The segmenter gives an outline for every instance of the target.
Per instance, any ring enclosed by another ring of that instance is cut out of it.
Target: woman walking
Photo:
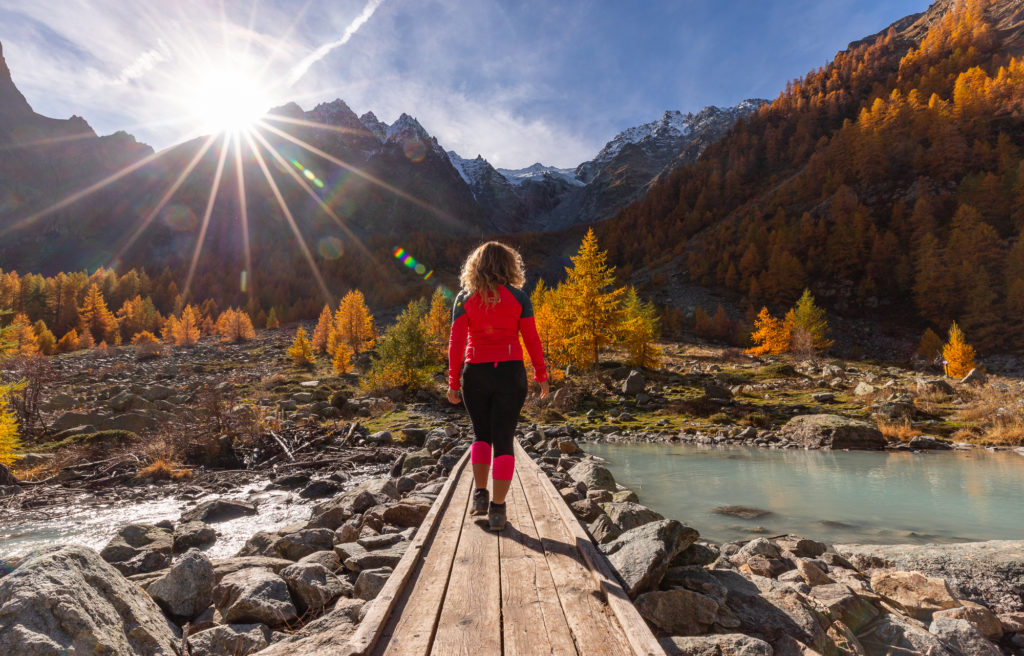
[[[449,348],[449,381],[448,400],[454,404],[460,403],[460,390],[472,422],[475,436],[470,455],[475,483],[471,513],[475,515],[487,514],[490,529],[500,531],[506,520],[505,500],[514,472],[513,442],[517,421],[527,394],[527,378],[519,336],[521,332],[544,399],[549,390],[542,350],[529,297],[521,288],[525,281],[522,257],[514,248],[492,240],[475,249],[464,263],[460,277],[461,290],[454,302]],[[493,455],[493,500],[488,501],[487,479]]]

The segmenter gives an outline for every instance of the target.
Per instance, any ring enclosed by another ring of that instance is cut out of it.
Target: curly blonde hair
[[[489,307],[494,306],[500,299],[497,286],[503,284],[520,289],[525,282],[524,265],[522,257],[516,249],[497,241],[490,241],[478,247],[467,257],[460,274],[460,285],[470,294],[479,292],[482,301]]]

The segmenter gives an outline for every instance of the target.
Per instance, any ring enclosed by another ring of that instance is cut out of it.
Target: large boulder
[[[639,595],[635,602],[636,608],[643,617],[660,629],[672,635],[683,636],[695,636],[707,633],[710,626],[716,622],[719,604],[713,599],[700,593],[685,589],[678,588],[665,591],[658,590]]]
[[[247,569],[225,576],[214,590],[213,601],[226,623],[262,623],[271,626],[281,626],[297,619],[297,611],[290,597],[287,585],[281,577],[267,570],[259,569]]]
[[[871,586],[873,591],[891,603],[902,609],[910,616],[922,621],[930,621],[934,612],[957,607],[962,604],[954,597],[945,580],[937,577],[927,577],[919,572],[887,571],[878,571],[871,576]]]
[[[279,572],[286,583],[293,599],[296,603],[300,612],[312,611],[316,612],[321,610],[344,593],[352,594],[352,585],[340,579],[322,565],[311,563],[297,563]]]
[[[271,631],[265,624],[232,624],[216,626],[189,636],[188,640],[191,656],[247,656],[267,647],[271,636]]]
[[[357,598],[364,600],[369,600],[375,598],[382,588],[393,571],[392,567],[379,567],[360,571],[355,583],[354,589],[354,593]]]
[[[414,452],[407,453],[403,462],[402,469],[403,475],[421,467],[428,466],[436,464],[436,460],[428,449],[422,449]]]
[[[1024,540],[1010,541],[996,541],[915,545],[835,545],[835,550],[859,569],[888,568],[917,572],[945,579],[956,597],[981,603],[999,613],[1024,611]]]
[[[308,525],[312,528],[327,528],[336,531],[344,522],[355,514],[363,512],[376,505],[380,505],[399,498],[399,494],[396,484],[391,478],[386,479],[371,479],[360,484],[329,500],[314,506]]]
[[[261,653],[260,656],[294,656],[298,654],[331,654],[340,652],[356,629],[360,620],[360,615],[366,601],[341,597],[330,611],[292,634],[283,638]]]
[[[585,483],[589,490],[602,489],[614,493],[617,489],[614,478],[610,471],[592,459],[585,459],[572,467],[567,473],[573,481]]]
[[[405,528],[419,526],[430,510],[431,504],[423,499],[409,498],[388,506],[382,512],[382,518],[386,523]]]
[[[65,656],[73,652],[76,656],[176,656],[175,642],[180,638],[177,628],[166,619],[152,599],[93,551],[85,547],[73,545],[51,551],[27,560],[12,573],[0,580],[0,653],[21,656]]]
[[[257,514],[256,504],[234,499],[215,499],[204,502],[182,514],[180,521],[184,522],[199,521],[209,523],[213,523],[232,520],[244,516],[249,516]]]
[[[306,556],[319,551],[332,550],[334,543],[334,531],[326,528],[317,528],[315,529],[305,529],[283,535],[275,542],[274,547],[276,554],[266,554],[270,555],[279,555],[283,558],[296,561]]]
[[[168,572],[151,583],[146,590],[149,594],[165,612],[174,617],[182,619],[190,619],[198,615],[210,605],[215,581],[214,567],[208,557],[198,550],[193,549],[186,553],[172,566]]]
[[[668,656],[773,656],[773,650],[771,645],[762,640],[742,634],[721,634],[696,637],[667,637],[658,639]]]
[[[206,523],[197,521],[176,524],[173,533],[173,552],[178,553],[183,553],[193,548],[204,549],[216,543],[216,531]]]
[[[839,621],[856,633],[876,618],[880,613],[876,606],[867,599],[859,595],[847,585],[840,583],[815,586],[808,595],[823,608],[831,619]]]
[[[664,519],[662,515],[651,509],[637,503],[629,502],[613,503],[600,504],[611,521],[622,531],[627,531],[648,523]]]
[[[781,429],[780,436],[789,441],[808,447],[832,449],[883,449],[886,444],[885,438],[876,427],[866,422],[828,414],[794,416]]]
[[[1004,630],[998,617],[988,609],[983,606],[969,602],[964,602],[965,606],[934,612],[933,621],[941,617],[964,620],[970,623],[982,633],[988,640],[998,640],[1002,637]]]
[[[933,619],[929,627],[929,631],[964,656],[1001,656],[1001,650],[986,638],[976,627],[966,620],[949,617],[938,616]]]
[[[895,614],[886,614],[858,635],[858,639],[868,656],[886,656],[894,654],[927,654],[931,656],[961,656],[950,650],[937,636],[922,628],[912,621]]]
[[[655,588],[661,580],[674,557],[698,538],[699,534],[696,530],[682,524],[676,520],[668,519],[649,523],[622,533],[614,540],[600,546],[621,578],[630,597],[634,598],[639,594]]]
[[[646,383],[644,376],[639,370],[632,370],[623,382],[621,388],[622,394],[629,396],[636,395],[644,391]]]
[[[100,556],[125,575],[130,575],[160,570],[170,565],[173,549],[173,535],[171,529],[147,524],[129,524],[122,527],[101,551]]]

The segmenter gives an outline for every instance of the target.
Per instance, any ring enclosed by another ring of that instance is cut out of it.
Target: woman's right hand
[[[543,381],[539,382],[541,392],[540,393],[540,399],[544,399],[548,396],[549,392],[549,383],[547,379]]]
[[[457,404],[461,403],[461,396],[460,391],[449,388],[447,394],[447,398],[449,402],[453,404]]]

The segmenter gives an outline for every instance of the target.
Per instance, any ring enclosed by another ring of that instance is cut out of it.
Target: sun
[[[270,109],[272,102],[269,91],[257,75],[251,71],[235,68],[213,66],[208,70],[198,73],[189,84],[187,108],[201,133],[242,132],[252,127]]]

